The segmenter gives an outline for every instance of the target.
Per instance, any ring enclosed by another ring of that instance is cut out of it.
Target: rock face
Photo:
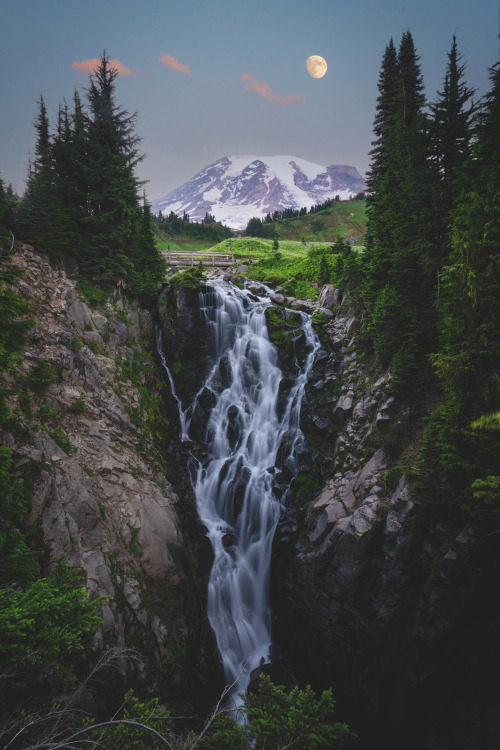
[[[28,381],[34,364],[41,360],[53,371],[56,380],[39,395],[31,394],[32,416],[24,419],[30,437],[22,429],[2,433],[1,439],[19,461],[19,472],[28,465],[35,468],[36,478],[29,521],[41,528],[42,539],[51,559],[63,554],[72,566],[82,569],[90,595],[109,597],[103,608],[103,625],[95,635],[95,649],[111,644],[136,643],[149,659],[148,681],[153,685],[162,671],[179,687],[181,666],[174,655],[187,648],[188,608],[194,609],[186,592],[193,587],[190,557],[181,535],[176,508],[180,502],[166,477],[145,426],[148,406],[161,412],[160,382],[155,378],[151,353],[152,315],[136,305],[125,306],[120,296],[93,310],[79,295],[75,282],[25,245],[15,254],[14,261],[25,272],[18,282],[19,290],[30,300],[37,322],[21,368]]]
[[[286,156],[259,157],[254,156],[222,157],[206,167],[185,184],[153,203],[153,211],[168,214],[172,211],[181,216],[185,211],[194,221],[202,221],[207,212],[215,216],[216,220],[237,229],[244,228],[252,216],[264,218],[266,214],[289,208],[298,209],[321,203],[338,195],[342,200],[366,189],[364,180],[354,167],[346,165],[321,166],[296,157]]]
[[[477,613],[499,625],[487,592],[499,574],[496,538],[445,507],[438,509],[415,505],[404,471],[404,458],[398,458],[399,468],[393,468],[400,444],[411,443],[412,429],[408,410],[389,393],[390,375],[368,367],[357,350],[356,332],[361,324],[346,305],[340,305],[337,290],[324,288],[320,300],[336,313],[316,324],[323,347],[318,352],[303,411],[303,428],[308,440],[297,485],[299,504],[295,518],[290,511],[284,516],[275,541],[273,613],[277,619],[276,635],[296,670],[297,678],[318,688],[333,687],[339,713],[361,736],[360,747],[400,747],[405,732],[404,747],[461,747],[460,730],[449,729],[459,705],[463,716],[481,712],[479,699],[464,675],[457,675],[453,659],[477,678],[495,643],[490,634],[487,638],[488,646],[478,646],[483,636]],[[440,714],[434,710],[433,701],[438,701]],[[406,737],[411,724],[414,738]],[[498,648],[492,663],[498,665]]]

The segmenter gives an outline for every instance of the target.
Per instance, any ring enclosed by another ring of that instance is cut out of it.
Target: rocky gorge
[[[292,490],[283,506],[273,546],[271,592],[277,675],[321,689],[332,686],[340,713],[360,735],[360,747],[397,746],[414,747],[470,747],[473,741],[464,728],[481,723],[485,742],[491,742],[496,728],[487,720],[496,694],[484,691],[484,670],[493,676],[499,663],[494,634],[499,622],[494,605],[498,565],[496,529],[484,528],[444,506],[436,508],[415,501],[406,471],[419,437],[406,405],[395,400],[390,389],[390,373],[380,371],[363,351],[363,322],[337,289],[326,285],[315,304],[287,297],[281,288],[274,289],[266,315],[270,340],[276,345],[283,376],[280,388],[283,399],[297,364],[306,354],[299,312],[311,314],[320,343],[306,390],[300,422],[306,441],[296,455],[294,467],[278,453],[272,489],[278,499]],[[24,271],[17,288],[31,303],[37,322],[17,375],[10,374],[17,425],[0,436],[17,459],[17,471],[33,473],[33,503],[26,522],[38,528],[48,561],[62,554],[82,572],[89,594],[109,596],[102,609],[103,623],[93,637],[96,654],[115,643],[137,647],[145,659],[137,677],[145,689],[167,701],[185,703],[214,699],[223,682],[205,609],[204,591],[212,556],[196,513],[189,463],[190,453],[204,457],[203,439],[214,394],[201,392],[192,419],[194,439],[189,447],[182,441],[178,406],[155,352],[154,323],[158,323],[178,397],[186,404],[197,394],[210,367],[210,353],[200,320],[199,291],[202,281],[187,277],[166,284],[152,313],[117,292],[95,305],[66,273],[25,245],[16,249],[13,262]],[[26,391],[36,374],[45,373],[43,387]],[[244,281],[236,269],[226,278],[241,285]],[[250,292],[259,296],[263,289],[249,285]]]
[[[494,632],[498,619],[490,597],[498,572],[498,542],[496,531],[470,519],[444,503],[436,507],[414,498],[409,473],[421,435],[407,405],[397,401],[391,391],[390,372],[383,372],[365,352],[362,323],[353,306],[335,287],[324,286],[316,303],[287,297],[283,288],[274,288],[266,315],[270,337],[278,349],[283,378],[280,389],[286,392],[288,379],[306,353],[298,311],[310,313],[321,343],[307,387],[301,422],[307,443],[298,451],[298,474],[278,458],[273,491],[280,498],[292,483],[292,496],[282,510],[273,547],[272,576],[272,606],[276,644],[274,665],[263,666],[279,681],[296,680],[322,688],[333,686],[339,707],[360,735],[359,746],[398,747],[404,733],[406,748],[467,746],[473,740],[468,727],[481,725],[485,744],[491,743],[496,731],[490,717],[492,696],[483,677],[486,671],[492,678],[498,662]],[[193,346],[196,329],[192,324],[197,294],[188,299],[177,296],[177,314],[187,330],[187,352],[204,351],[204,340]],[[199,404],[200,415],[211,407],[209,394]],[[247,289],[258,295],[266,291],[258,284],[247,283]],[[177,336],[171,356],[184,358]],[[243,283],[237,269],[225,278]],[[198,369],[193,394],[203,379]],[[176,380],[180,389],[187,387],[184,376]],[[207,419],[201,417],[200,436]],[[193,374],[194,359],[186,369]]]

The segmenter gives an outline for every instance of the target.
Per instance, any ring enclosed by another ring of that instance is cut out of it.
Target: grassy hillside
[[[362,200],[347,202],[342,202],[321,210],[315,213],[295,218],[285,219],[265,225],[266,232],[275,233],[279,239],[288,240],[302,240],[302,238],[307,242],[335,242],[338,236],[356,243],[361,243],[364,236],[366,224],[366,202]]]
[[[323,242],[334,243],[339,236],[357,244],[362,243],[365,231],[366,221],[365,200],[339,203],[331,207],[320,210],[316,213],[294,218],[284,219],[264,225],[266,235],[272,237],[276,234],[280,242],[284,240],[311,243],[318,243]],[[214,248],[213,238],[194,238],[191,233],[182,233],[182,226],[177,234],[169,234],[157,228],[156,237],[157,246],[162,250],[201,251]],[[230,238],[215,246],[220,251],[227,252],[227,245],[232,243],[234,239]],[[244,255],[246,249],[238,243],[234,245],[235,251]],[[268,246],[270,242],[263,239],[264,243]],[[302,246],[300,253],[304,250]]]
[[[233,238],[224,241],[213,247],[213,251],[222,253],[233,252],[236,259],[249,268],[242,274],[247,278],[260,281],[278,282],[282,284],[288,293],[301,297],[315,298],[318,293],[318,287],[322,284],[336,281],[340,269],[338,248],[333,249],[333,243],[306,243],[289,240],[279,241],[278,257],[275,257],[272,240],[257,238]],[[354,249],[353,253],[360,252]]]
[[[155,238],[157,247],[163,251],[172,251],[197,252],[207,250],[213,247],[213,241],[206,239],[198,239],[184,235],[175,236],[175,239],[158,233]]]

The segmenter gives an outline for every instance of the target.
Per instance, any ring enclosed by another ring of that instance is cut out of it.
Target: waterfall
[[[208,459],[198,466],[195,487],[198,512],[213,547],[214,557],[208,588],[208,618],[215,633],[227,683],[234,684],[233,698],[247,687],[251,670],[270,659],[271,633],[271,616],[268,593],[272,542],[285,497],[279,498],[273,493],[272,482],[277,460],[293,471],[295,449],[303,440],[299,425],[302,396],[318,345],[309,317],[301,313],[307,348],[306,364],[296,363],[296,373],[287,395],[283,396],[278,411],[278,401],[282,376],[278,363],[278,354],[268,335],[264,310],[271,302],[266,297],[257,297],[224,282],[212,281],[210,292],[200,295],[200,307],[213,353],[213,366],[194,403],[184,412],[179,400],[183,437],[188,434],[189,422],[201,392],[206,388],[214,394],[214,404],[206,428],[206,444]]]

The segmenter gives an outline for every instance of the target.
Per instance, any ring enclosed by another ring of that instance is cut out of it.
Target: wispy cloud
[[[240,76],[247,90],[253,90],[265,99],[271,101],[283,104],[300,103],[304,104],[307,98],[298,95],[290,93],[283,96],[276,95],[271,87],[264,81],[261,82],[252,74],[247,73]]]
[[[96,58],[78,62],[73,62],[71,68],[79,72],[92,74],[100,64],[101,60]],[[137,71],[135,72],[126,67],[119,60],[109,60],[109,67],[116,69],[119,75],[125,76],[138,75]]]
[[[162,54],[159,59],[162,64],[172,70],[176,72],[182,72],[187,75],[191,75],[191,69],[186,65],[178,61],[174,56],[167,54]]]

